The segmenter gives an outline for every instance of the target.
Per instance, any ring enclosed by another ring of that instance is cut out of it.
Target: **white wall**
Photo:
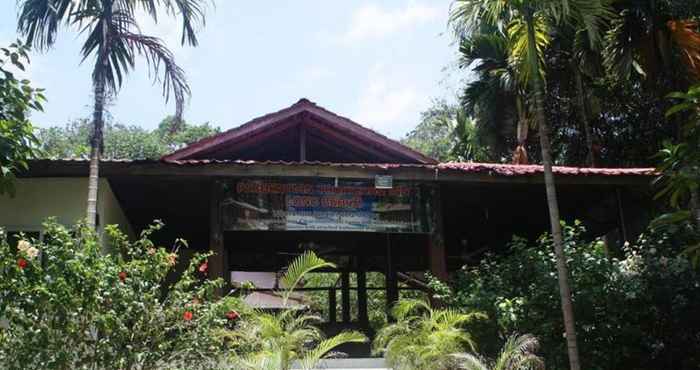
[[[17,192],[14,198],[7,195],[0,196],[0,226],[8,230],[37,231],[42,230],[42,223],[49,217],[55,217],[59,223],[70,226],[85,217],[88,178],[22,178],[17,180],[16,186]],[[124,232],[133,238],[133,231],[124,213],[109,184],[105,179],[101,179],[99,184],[98,205],[98,211],[100,219],[100,230],[101,235],[105,225],[117,223]]]

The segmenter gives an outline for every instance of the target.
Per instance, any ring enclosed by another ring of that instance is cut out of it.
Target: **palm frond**
[[[510,63],[517,72],[517,76],[523,85],[527,85],[531,79],[534,73],[538,73],[544,78],[545,68],[544,52],[551,42],[551,37],[547,17],[541,13],[536,13],[533,18],[535,35],[535,49],[536,55],[530,55],[530,48],[526,21],[521,19],[515,19],[508,27],[508,35],[511,45]],[[536,61],[535,65],[530,61]]]
[[[52,46],[55,42],[58,31],[62,23],[71,23],[71,15],[81,3],[76,3],[71,0],[24,0],[19,2],[18,28],[18,33],[24,36],[26,40],[26,44],[40,50],[46,49]]]
[[[468,370],[491,370],[488,364],[487,360],[475,355],[466,353],[460,353],[458,354],[454,354],[453,356],[459,364],[459,369]]]
[[[302,369],[313,369],[318,363],[322,359],[330,352],[341,345],[349,343],[364,343],[367,341],[367,337],[362,333],[354,331],[346,331],[322,341],[300,361]]]
[[[318,256],[312,251],[306,251],[292,262],[283,276],[280,280],[285,289],[282,294],[283,298],[283,305],[286,305],[289,298],[292,293],[303,279],[305,275],[315,270],[323,268],[335,268],[334,264],[326,261]]]

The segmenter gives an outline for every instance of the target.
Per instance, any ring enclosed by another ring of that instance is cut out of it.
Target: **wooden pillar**
[[[299,144],[300,154],[299,158],[301,162],[306,161],[307,159],[307,135],[305,126],[301,123],[299,130]]]
[[[334,287],[329,289],[329,323],[336,323],[337,319],[337,299],[336,295],[337,291]]]
[[[357,286],[358,312],[358,320],[361,325],[366,325],[369,323],[367,303],[368,299],[367,294],[366,265],[366,262],[364,256],[360,256],[358,259]]]
[[[629,241],[629,237],[626,218],[625,215],[624,208],[621,191],[619,187],[615,188],[616,195],[616,199],[617,203],[619,220],[621,235],[623,240],[622,241],[623,244],[628,241]]]
[[[430,230],[428,248],[429,266],[432,275],[443,281],[447,281],[448,277],[446,251],[444,240],[442,201],[440,189],[439,185],[433,185],[429,187],[429,193],[427,199],[428,213],[430,225]]]
[[[386,296],[386,310],[388,315],[392,308],[399,298],[398,285],[398,281],[396,271],[396,267],[393,260],[392,255],[392,250],[391,239],[389,234],[387,234],[387,243],[386,247],[387,251],[387,262],[385,278]]]
[[[230,285],[230,278],[228,258],[224,245],[221,217],[221,210],[220,205],[223,198],[223,185],[220,181],[216,180],[211,183],[210,198],[210,236],[209,245],[210,249],[214,254],[210,257],[208,262],[209,270],[209,276],[213,279],[220,278],[224,279],[224,288],[216,292],[220,295],[223,295]]]
[[[350,299],[350,280],[348,271],[341,271],[341,293],[342,315],[342,322],[347,324],[351,322]]]

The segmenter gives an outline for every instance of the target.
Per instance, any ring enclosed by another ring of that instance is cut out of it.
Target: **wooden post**
[[[444,240],[443,218],[441,193],[439,185],[434,185],[429,187],[429,195],[427,200],[429,223],[430,221],[430,233],[429,235],[428,254],[431,274],[442,281],[447,281],[448,277],[446,251]]]
[[[342,322],[347,324],[351,322],[350,301],[350,280],[348,271],[341,271],[341,293],[342,315]]]
[[[329,323],[336,323],[337,319],[337,299],[336,295],[337,291],[334,287],[329,289]]]
[[[367,300],[368,300],[367,293],[366,266],[366,262],[364,256],[359,256],[358,261],[357,283],[358,315],[358,320],[361,325],[368,325],[369,321],[368,315]]]
[[[210,197],[210,250],[215,254],[210,257],[208,262],[210,278],[214,279],[219,278],[223,278],[225,283],[224,288],[216,292],[220,295],[225,294],[225,291],[230,284],[230,277],[227,251],[225,250],[223,236],[221,218],[221,210],[220,206],[223,195],[223,187],[221,181],[215,180],[211,184]]]
[[[386,244],[387,252],[387,262],[385,278],[386,294],[386,310],[388,315],[394,305],[399,299],[398,285],[398,281],[395,268],[392,257],[392,248],[391,243],[390,234],[387,234],[387,246]],[[391,317],[388,318],[391,320]]]
[[[616,193],[616,197],[619,216],[619,220],[620,228],[622,236],[622,243],[629,241],[628,237],[629,237],[628,233],[626,220],[621,192],[619,187],[615,188]]]
[[[306,161],[307,159],[307,138],[306,129],[304,125],[300,123],[299,134],[300,155],[299,157],[301,162]]]

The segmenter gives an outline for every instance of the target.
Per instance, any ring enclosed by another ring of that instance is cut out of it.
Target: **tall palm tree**
[[[316,325],[322,321],[320,317],[304,312],[303,308],[290,306],[278,312],[258,311],[247,320],[242,322],[240,327],[223,335],[232,342],[234,346],[245,349],[231,359],[233,368],[239,370],[288,370],[295,364],[303,369],[313,369],[319,361],[337,347],[347,343],[365,343],[367,339],[361,332],[347,331],[326,339]],[[278,293],[282,298],[283,306],[287,306],[289,298],[308,273],[324,268],[335,268],[334,264],[327,262],[309,251],[296,258],[286,271],[281,280],[284,289]]]
[[[26,37],[28,43],[40,49],[47,49],[55,43],[59,27],[75,27],[85,36],[81,51],[82,61],[94,57],[92,76],[93,92],[93,126],[90,141],[91,150],[87,207],[87,222],[90,227],[95,228],[97,216],[99,164],[103,147],[103,135],[105,102],[108,95],[116,95],[122,85],[124,77],[133,70],[137,56],[145,58],[155,80],[162,83],[162,92],[167,102],[172,95],[174,99],[178,120],[182,115],[185,99],[191,93],[183,70],[175,63],[174,56],[158,38],[142,34],[137,23],[137,12],[142,11],[156,21],[163,11],[170,16],[179,16],[182,22],[182,44],[197,45],[196,29],[204,23],[203,0],[19,0],[18,31]]]
[[[414,299],[406,299],[398,302],[392,309],[392,314],[396,322],[383,328],[378,332],[373,345],[375,354],[385,354],[388,364],[397,370],[447,370],[455,368],[456,360],[453,355],[459,353],[475,350],[475,344],[469,332],[463,327],[477,319],[486,318],[482,313],[462,313],[451,310],[439,309],[434,309],[425,301]]]
[[[459,45],[460,58],[459,62],[460,68],[470,68],[475,77],[464,89],[461,97],[462,105],[466,113],[475,118],[478,134],[496,156],[505,157],[507,152],[512,150],[512,146],[521,144],[527,136],[520,128],[521,122],[518,101],[521,97],[514,70],[510,66],[508,62],[509,49],[508,40],[505,35],[494,28],[483,33],[477,33],[463,36]],[[514,143],[513,136],[517,125],[519,135]]]
[[[560,295],[564,320],[570,365],[571,370],[581,370],[569,279],[567,263],[563,249],[562,232],[553,169],[549,131],[544,108],[544,53],[547,43],[543,42],[547,35],[549,26],[559,24],[563,21],[579,20],[588,33],[591,40],[598,40],[602,21],[601,15],[605,12],[606,5],[600,0],[515,0],[511,1],[493,0],[456,0],[451,16],[451,21],[458,27],[468,30],[476,29],[475,23],[484,21],[503,27],[505,22],[513,46],[511,53],[519,67],[518,74],[524,83],[530,88],[533,116],[538,127],[544,173],[545,184],[553,242],[555,251]]]

